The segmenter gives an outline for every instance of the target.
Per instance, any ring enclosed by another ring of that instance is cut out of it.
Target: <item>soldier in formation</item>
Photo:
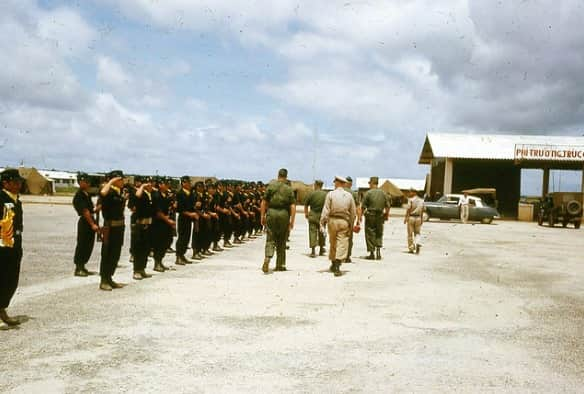
[[[0,175],[1,188],[0,193],[0,306],[0,320],[8,326],[16,326],[20,324],[19,318],[10,317],[6,310],[10,304],[18,286],[22,256],[23,254],[22,244],[23,216],[22,204],[19,198],[19,194],[22,186],[23,179],[20,175],[17,169],[5,169]]]
[[[77,225],[77,241],[74,256],[74,262],[75,266],[74,275],[80,277],[86,277],[95,273],[89,271],[86,266],[91,256],[94,247],[96,236],[100,229],[96,221],[96,215],[99,211],[95,208],[89,192],[90,185],[89,180],[89,175],[85,173],[78,173],[77,178],[79,188],[73,199],[73,206],[79,217]]]

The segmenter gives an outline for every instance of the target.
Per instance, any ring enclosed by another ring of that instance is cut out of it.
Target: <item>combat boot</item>
[[[320,247],[319,254],[319,256],[324,256],[326,252],[326,249],[324,247]]]
[[[9,317],[5,309],[3,308],[1,309],[0,310],[0,320],[2,320],[6,325],[11,326],[16,326],[20,324],[20,321],[17,319]]]
[[[74,276],[81,277],[87,277],[88,275],[88,273],[80,267],[76,267],[75,271],[74,272]]]
[[[368,260],[374,260],[375,258],[374,252],[372,250],[369,255],[365,258]]]
[[[227,240],[225,240],[224,243],[224,248],[232,248],[233,246],[231,242]]]
[[[316,257],[315,248],[313,248],[315,247],[311,248],[311,252],[310,256],[311,258],[315,258]]]
[[[340,268],[341,262],[337,260],[334,264],[334,268],[333,272],[335,277],[338,277],[342,275],[342,271],[341,273]]]
[[[376,251],[376,257],[375,255],[376,260],[381,260],[382,256],[381,258],[380,248],[377,248]]]
[[[262,266],[262,270],[266,275],[269,271],[269,266],[270,258],[266,257]]]
[[[187,264],[183,261],[184,257],[185,256],[177,256],[176,258],[175,265],[185,265]]]
[[[165,272],[165,268],[163,266],[161,261],[160,260],[156,260],[155,263],[153,270],[157,272]]]

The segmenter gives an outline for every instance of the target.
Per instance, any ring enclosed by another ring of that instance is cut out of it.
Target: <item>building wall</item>
[[[453,164],[453,175],[452,190],[455,194],[465,189],[484,187],[493,187],[497,189],[498,210],[503,217],[517,217],[518,203],[520,198],[521,168],[515,165],[511,161],[489,160],[478,160],[456,159]]]
[[[430,196],[433,197],[438,193],[443,193],[444,189],[445,160],[434,159],[430,172],[431,179],[430,192]]]

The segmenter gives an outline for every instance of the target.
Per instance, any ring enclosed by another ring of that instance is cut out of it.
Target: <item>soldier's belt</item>
[[[367,209],[365,213],[367,214],[368,213],[375,214],[379,214],[383,213],[383,210],[371,209]]]
[[[135,222],[138,224],[144,225],[148,225],[152,224],[152,218],[141,218],[143,219],[139,219]]]
[[[123,219],[121,220],[107,220],[104,222],[104,226],[109,227],[121,227],[125,224]]]

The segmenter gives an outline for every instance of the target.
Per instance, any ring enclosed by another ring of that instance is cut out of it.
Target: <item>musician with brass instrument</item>
[[[17,288],[19,279],[21,261],[23,252],[22,247],[23,215],[22,205],[19,199],[19,194],[24,180],[20,175],[17,169],[5,169],[0,175],[0,181],[2,185],[2,189],[0,193],[0,311],[0,318],[7,326],[15,326],[21,323],[18,319],[9,317],[6,310]]]

